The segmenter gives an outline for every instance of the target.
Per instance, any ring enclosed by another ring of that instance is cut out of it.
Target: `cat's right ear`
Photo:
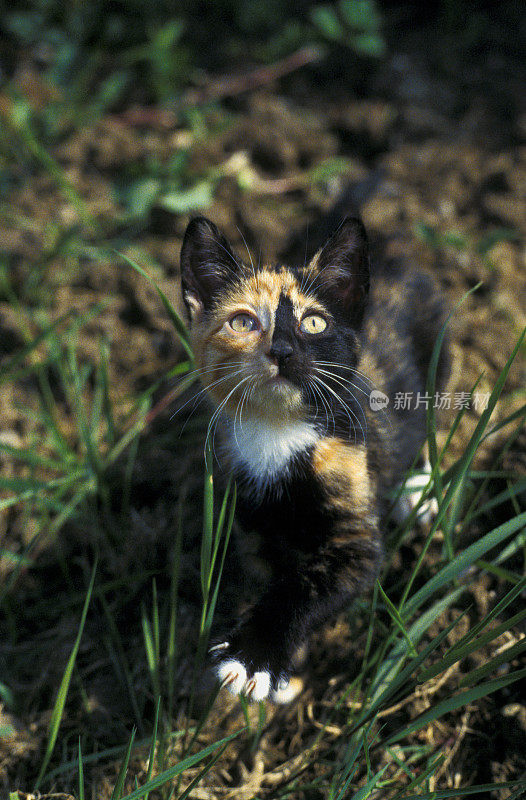
[[[183,297],[192,322],[204,310],[210,307],[215,297],[239,272],[241,267],[226,238],[214,223],[204,217],[196,217],[190,221],[184,236],[180,260]]]

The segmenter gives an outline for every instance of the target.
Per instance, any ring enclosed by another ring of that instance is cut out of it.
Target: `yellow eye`
[[[248,333],[257,330],[259,327],[258,321],[254,317],[247,313],[241,313],[234,316],[229,322],[231,328],[237,333]]]
[[[327,326],[327,322],[321,315],[315,314],[309,314],[303,318],[300,324],[300,329],[304,332],[311,334],[319,334],[326,330]]]

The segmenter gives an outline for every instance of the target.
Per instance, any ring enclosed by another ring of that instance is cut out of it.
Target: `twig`
[[[188,90],[183,97],[183,106],[193,106],[254,90],[259,87],[270,83],[307,65],[317,61],[321,58],[322,52],[318,47],[308,46],[298,50],[287,57],[271,65],[259,67],[248,73],[240,75],[223,76],[211,81],[205,86]]]

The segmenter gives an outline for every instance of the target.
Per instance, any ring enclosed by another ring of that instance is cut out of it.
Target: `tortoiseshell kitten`
[[[182,293],[190,316],[192,343],[201,380],[216,408],[221,444],[219,452],[226,470],[232,470],[238,485],[237,515],[243,529],[259,533],[260,553],[272,570],[266,591],[224,640],[213,648],[217,675],[234,694],[244,693],[249,699],[285,701],[291,696],[289,681],[294,655],[312,630],[344,608],[374,583],[382,558],[381,517],[387,506],[387,496],[415,459],[425,439],[425,408],[394,408],[395,392],[424,393],[428,366],[436,337],[444,321],[443,303],[429,276],[389,265],[373,270],[371,293],[367,236],[360,220],[347,217],[309,264],[298,267],[244,265],[214,224],[202,217],[190,221],[181,252]],[[384,409],[372,410],[371,390],[384,392],[390,401]],[[437,390],[445,384],[448,360],[443,356],[437,373]]]

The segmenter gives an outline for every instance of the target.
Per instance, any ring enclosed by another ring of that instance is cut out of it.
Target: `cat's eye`
[[[320,314],[307,314],[302,320],[300,324],[300,328],[303,332],[311,334],[318,334],[324,332],[327,327],[327,321]]]
[[[258,321],[251,315],[247,313],[239,313],[230,319],[229,323],[231,328],[237,333],[248,333],[257,330],[259,327]]]

